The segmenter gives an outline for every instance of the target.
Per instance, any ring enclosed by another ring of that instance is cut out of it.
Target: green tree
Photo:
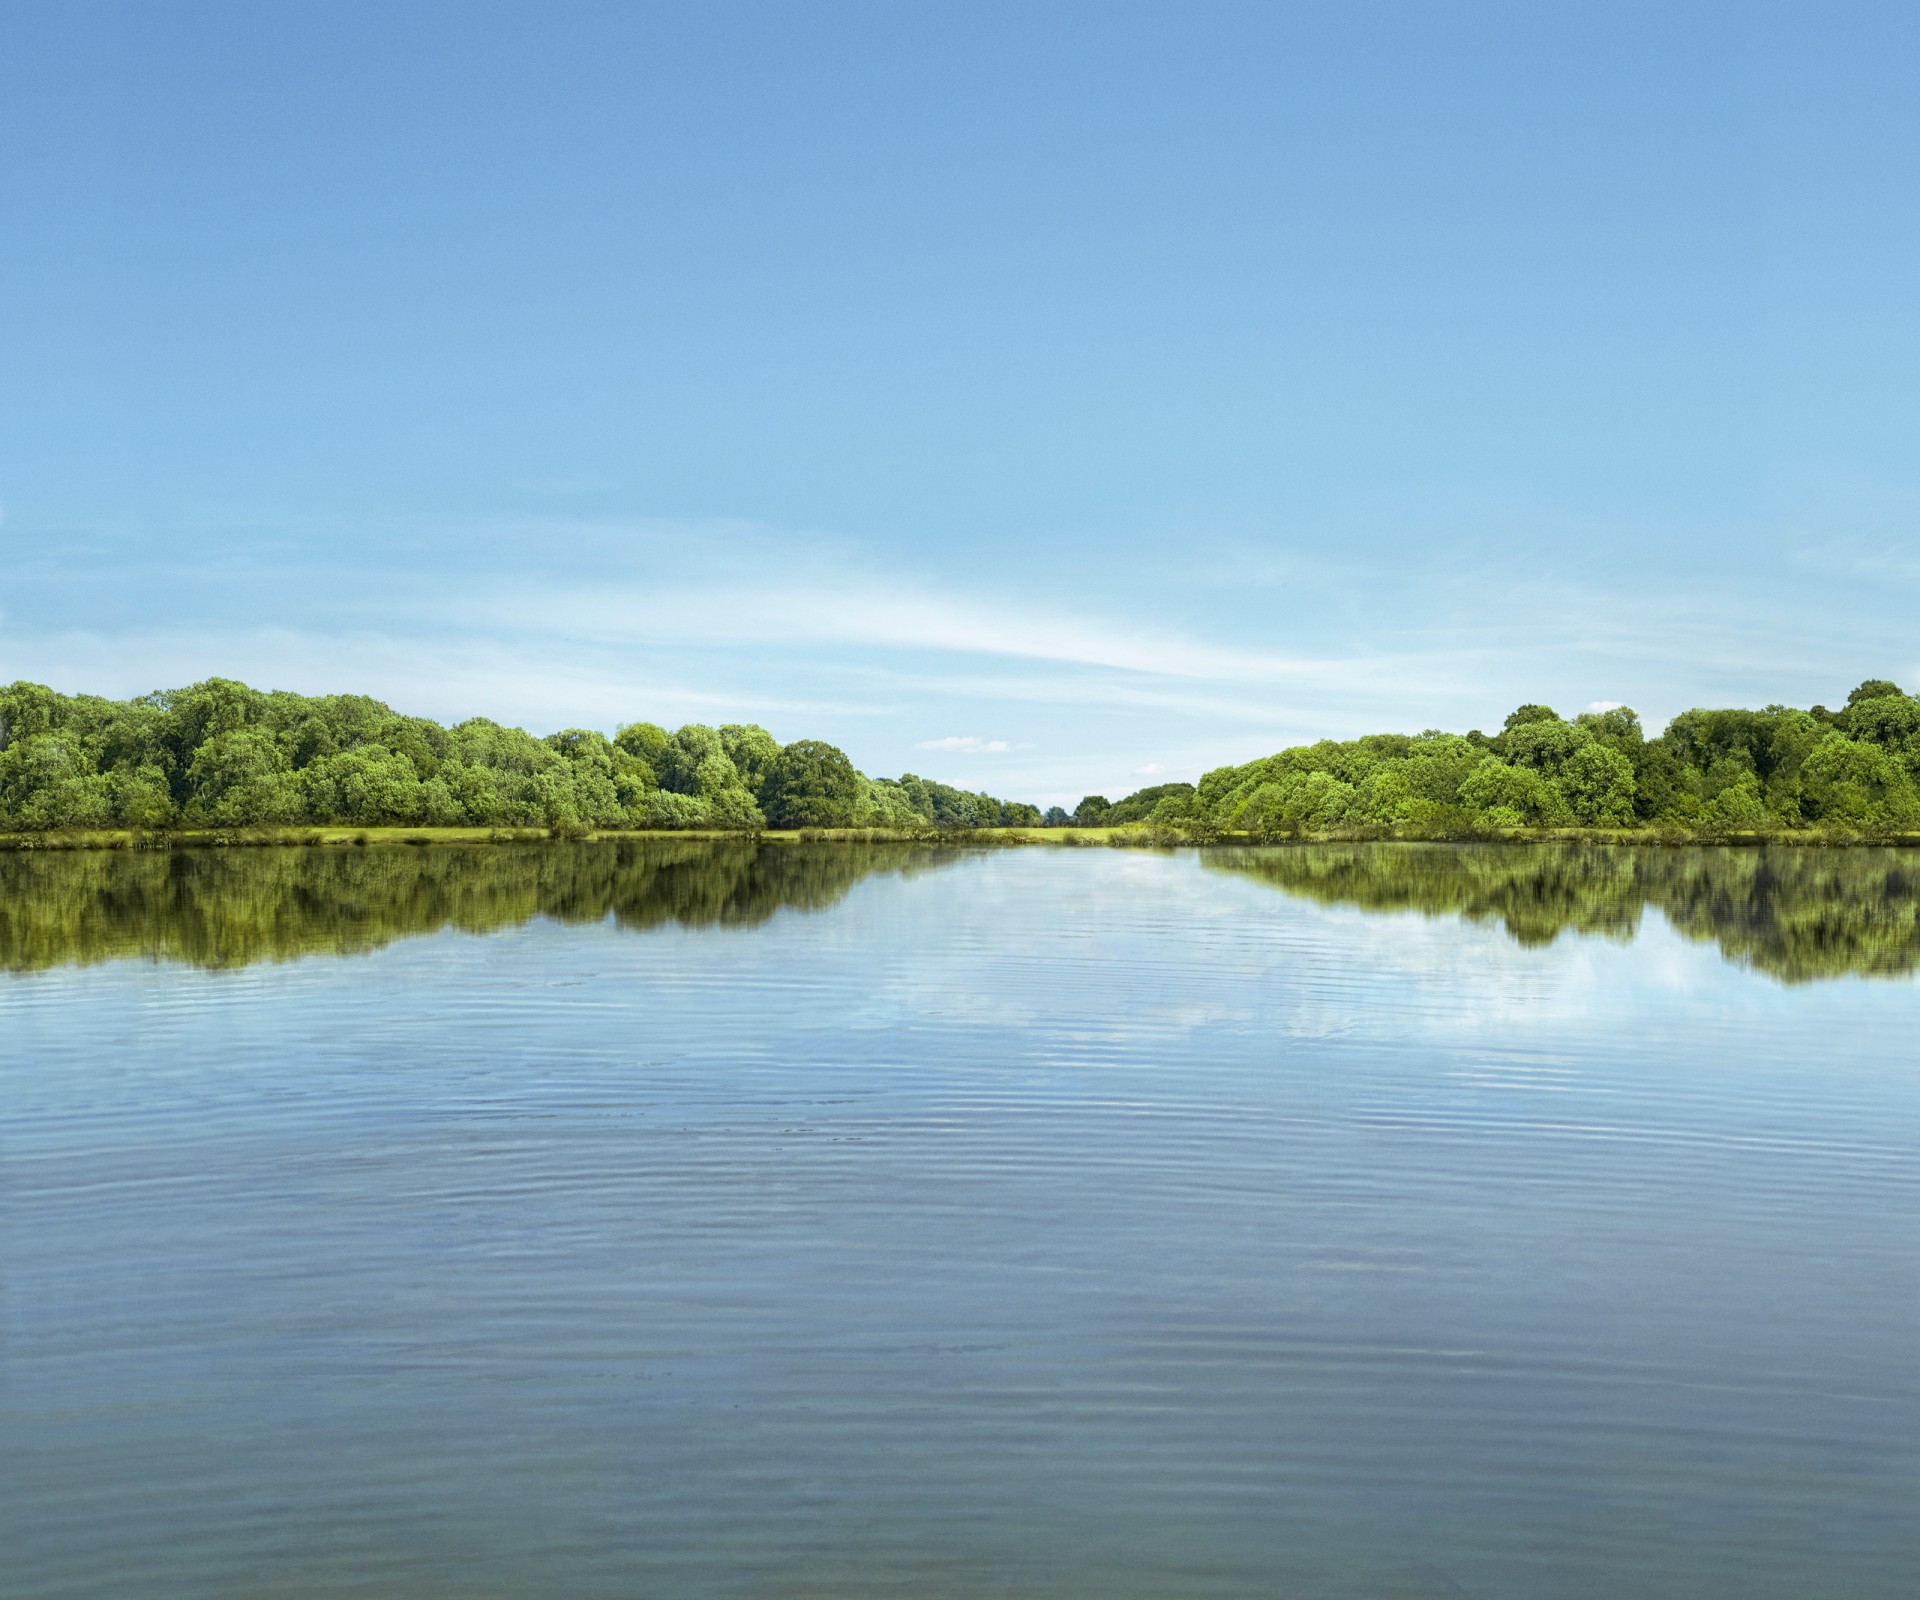
[[[1194,785],[1182,781],[1145,787],[1106,808],[1104,819],[1107,825],[1117,825],[1145,820],[1153,815],[1163,802],[1173,800],[1179,803],[1168,815],[1186,816],[1190,809],[1190,803],[1195,791]]]
[[[94,771],[77,737],[53,730],[49,722],[48,731],[14,737],[0,754],[0,814],[16,825],[34,829],[103,827],[112,820],[109,780]],[[24,717],[13,726],[32,725]]]
[[[722,745],[747,791],[764,810],[768,796],[768,789],[781,747],[765,729],[755,725],[727,724],[718,730]]]
[[[1574,719],[1575,725],[1584,729],[1599,742],[1623,753],[1644,743],[1644,734],[1637,714],[1632,708],[1623,705],[1609,708],[1603,711],[1582,713]]]
[[[1512,766],[1495,755],[1486,756],[1460,788],[1461,800],[1495,826],[1546,826],[1563,825],[1572,819],[1566,800],[1555,784],[1534,766]]]
[[[406,825],[425,820],[426,801],[417,769],[404,755],[376,746],[339,752],[313,763],[299,774],[305,814],[317,821],[367,826]]]
[[[1850,705],[1843,719],[1844,728],[1853,737],[1875,745],[1900,759],[1910,773],[1920,772],[1920,703],[1901,693],[1859,699]]]
[[[1631,762],[1619,752],[1593,741],[1573,751],[1564,761],[1556,780],[1576,821],[1586,826],[1625,827],[1634,820],[1635,773]]]
[[[1756,776],[1749,772],[1743,772],[1718,790],[1708,808],[1708,815],[1716,822],[1730,827],[1751,828],[1766,825],[1771,819]]]
[[[1073,814],[1073,825],[1080,827],[1094,827],[1104,825],[1111,810],[1111,803],[1103,795],[1087,795],[1080,800]]]
[[[0,690],[0,752],[4,752],[12,743],[46,734],[52,729],[61,698],[49,687],[24,681],[17,681]]]
[[[1856,826],[1880,824],[1908,825],[1915,820],[1916,806],[1914,788],[1904,768],[1883,748],[1833,731],[1821,739],[1803,763],[1801,781],[1803,804],[1813,818]]]
[[[617,731],[614,744],[636,764],[633,770],[644,777],[643,787],[649,789],[660,787],[659,773],[662,759],[670,739],[665,730],[653,723],[641,722],[623,726]]]
[[[725,743],[715,728],[691,723],[673,732],[657,757],[657,771],[662,789],[698,799],[704,807],[704,825],[748,829],[760,827],[766,819],[725,750]]]
[[[1869,680],[1864,681],[1848,694],[1846,708],[1850,709],[1863,701],[1903,695],[1898,685],[1889,680]]]
[[[1533,768],[1550,776],[1557,776],[1576,752],[1593,744],[1594,736],[1586,729],[1554,719],[1539,718],[1508,727],[1496,742],[1496,752],[1511,765]]]
[[[851,826],[860,796],[859,777],[848,758],[838,748],[820,741],[799,740],[782,748],[767,781],[767,817],[775,827]]]
[[[304,799],[287,754],[271,734],[262,729],[235,722],[209,737],[195,749],[185,774],[190,796],[186,812],[188,819],[224,825],[279,824],[305,820]],[[232,704],[223,696],[215,698],[215,708]]]
[[[146,829],[165,827],[174,819],[175,810],[166,773],[156,765],[121,766],[106,776],[112,819],[117,824]]]

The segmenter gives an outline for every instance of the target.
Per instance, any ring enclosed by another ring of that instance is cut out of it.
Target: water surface
[[[11,1596],[1761,1596],[1906,1596],[1920,1562],[1919,1006],[1912,853],[1326,847],[1174,854],[676,845],[45,856],[0,859],[0,1590]]]

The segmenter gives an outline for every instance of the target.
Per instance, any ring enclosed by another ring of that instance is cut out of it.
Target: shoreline
[[[1427,833],[1407,829],[1342,830],[1271,837],[1221,833],[1202,838],[1142,823],[1107,827],[1008,827],[969,829],[814,828],[746,831],[711,829],[627,829],[308,825],[165,829],[63,829],[0,831],[0,854],[51,851],[170,851],[175,849],[404,847],[701,841],[782,845],[884,843],[947,847],[1007,847],[1201,849],[1380,843],[1416,843],[1462,845],[1560,843],[1656,847],[1920,847],[1920,831],[1869,831],[1815,828],[1692,832],[1671,828],[1517,828]]]

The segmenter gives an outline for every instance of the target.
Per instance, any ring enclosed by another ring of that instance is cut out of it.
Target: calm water
[[[686,845],[0,857],[0,1594],[39,1597],[1338,1597],[1910,1597],[1920,1553],[1920,858],[1889,852],[1695,852],[1357,847],[1158,855],[1095,850],[949,851]]]

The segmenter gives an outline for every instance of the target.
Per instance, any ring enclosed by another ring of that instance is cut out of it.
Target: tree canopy
[[[1115,802],[1089,795],[1071,818],[1079,827],[1145,820],[1190,837],[1267,839],[1321,834],[1440,833],[1495,828],[1654,828],[1695,832],[1799,829],[1897,831],[1920,828],[1920,702],[1886,679],[1871,679],[1850,692],[1844,708],[1693,709],[1678,715],[1657,737],[1647,738],[1633,709],[1620,706],[1564,718],[1545,704],[1524,704],[1506,717],[1500,734],[1379,734],[1296,747],[1251,762],[1208,772],[1195,787],[1162,783]]]
[[[448,728],[358,695],[311,697],[214,680],[125,701],[63,694],[25,681],[0,689],[0,826],[16,829],[218,827],[286,824],[719,829],[748,832],[767,826],[957,828],[1038,823],[1038,809],[904,775],[898,780],[866,778],[835,746],[811,739],[783,746],[758,726],[689,724],[671,732],[645,721],[624,725],[611,739],[597,730],[570,728],[543,738],[478,717]]]

